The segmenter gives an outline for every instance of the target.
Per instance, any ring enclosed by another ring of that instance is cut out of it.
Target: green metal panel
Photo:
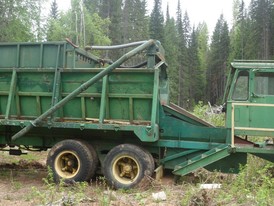
[[[100,105],[101,99],[98,97],[93,97],[89,98],[84,98],[85,104],[84,102],[85,106],[85,111],[86,111],[85,113],[86,117],[94,118],[98,118],[99,116],[100,109]]]
[[[247,153],[233,153],[228,156],[213,163],[204,167],[206,169],[210,171],[217,171],[227,173],[236,173],[240,172],[241,166],[246,165],[247,163]]]
[[[0,68],[14,68],[18,67],[17,62],[18,62],[17,53],[17,45],[1,45],[0,50]]]
[[[65,67],[75,68],[100,67],[101,64],[99,58],[79,49],[69,42],[45,42],[41,43],[0,43],[0,68],[53,68],[60,67],[67,68]]]
[[[58,67],[62,67],[63,63],[63,61],[64,55],[63,57],[64,50],[64,46],[60,45],[59,45],[50,44],[45,46],[44,45],[43,50],[44,48],[43,55],[48,58],[43,58],[42,63],[42,67],[46,68],[55,67],[56,67],[57,64]],[[58,48],[59,50],[59,55],[58,52]]]
[[[0,72],[0,91],[1,93],[5,93],[5,92],[9,91],[11,79],[12,77],[12,72]]]
[[[273,93],[272,89],[274,85],[273,85],[272,81],[274,73],[274,61],[264,61],[260,62],[248,61],[242,62],[236,62],[232,63],[232,70],[237,72],[231,72],[231,76],[233,76],[232,86],[228,88],[230,88],[229,94],[227,98],[227,108],[226,123],[226,127],[231,128],[232,120],[232,111],[234,113],[234,127],[236,127],[235,132],[236,135],[268,136],[274,137],[274,122],[272,121],[272,117],[274,114],[274,100]],[[248,80],[249,78],[248,87],[248,98],[245,100],[237,100],[233,99],[233,93],[236,88],[234,88],[236,84],[237,78],[241,71],[248,71],[249,73]],[[232,110],[232,104],[236,105],[233,111]],[[256,78],[257,74],[261,74],[257,80]]]
[[[152,100],[148,98],[136,98],[135,100],[134,98],[132,105],[133,103],[133,119],[138,121],[139,120],[149,120],[151,116],[151,111],[150,107],[152,104]]]
[[[153,72],[148,72],[145,70],[135,70],[135,72],[126,73],[131,70],[122,69],[122,71],[114,72],[108,82],[108,119],[129,120],[131,115],[132,120],[149,121],[151,117],[151,112],[153,89]],[[17,102],[20,108],[20,115],[25,117],[29,116],[32,118],[39,115],[41,112],[45,111],[51,107],[50,100],[54,86],[54,70],[51,72],[32,73],[30,68],[28,72],[18,72],[17,79],[16,95],[18,95]],[[84,117],[91,118],[99,118],[98,108],[100,107],[100,100],[102,89],[102,81],[99,81],[80,95],[66,104],[62,110],[63,117],[70,118],[81,118],[83,113],[85,113]],[[101,70],[95,69],[86,69],[85,72],[80,73],[76,70],[67,72],[65,71],[61,72],[61,95],[63,98],[78,87],[84,82],[93,77]],[[3,97],[0,99],[1,105],[1,113],[4,114],[6,109],[7,100],[10,88],[9,82],[11,82],[12,70],[10,70],[10,75],[4,74],[5,79],[3,84],[8,85],[1,88],[3,90],[0,94]],[[13,104],[12,115],[17,115],[17,111],[16,104]],[[120,78],[123,77],[121,82],[111,81],[116,78]],[[137,75],[137,81],[129,81],[135,77]]]
[[[178,138],[184,140],[190,141],[219,143],[229,143],[229,138],[228,133],[229,131],[225,128],[218,128],[201,126],[197,126],[181,120],[170,116],[161,116],[160,124],[161,132],[161,137],[166,138],[172,139],[173,138]]]
[[[20,46],[19,64],[19,66],[23,68],[27,68],[40,67],[40,45],[25,45],[21,47]]]

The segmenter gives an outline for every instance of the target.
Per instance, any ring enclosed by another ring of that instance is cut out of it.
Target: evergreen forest
[[[226,78],[229,68],[229,63],[235,59],[254,60],[254,59],[267,60],[274,58],[274,0],[251,0],[250,5],[245,5],[244,0],[233,0],[233,22],[229,29],[227,20],[220,14],[212,34],[209,34],[207,22],[201,22],[197,25],[193,26],[184,5],[184,1],[177,0],[177,12],[171,14],[169,8],[162,8],[162,0],[154,0],[153,9],[148,9],[148,0],[71,0],[71,9],[63,12],[58,8],[57,0],[0,0],[0,12],[1,16],[0,25],[0,42],[8,42],[59,41],[68,38],[81,47],[88,45],[113,45],[149,39],[156,39],[160,41],[165,49],[170,83],[171,101],[186,109],[191,110],[200,101],[213,104],[221,104],[226,82]],[[103,54],[114,61],[122,54],[118,52],[112,53]],[[45,4],[50,4],[49,11],[45,11]]]

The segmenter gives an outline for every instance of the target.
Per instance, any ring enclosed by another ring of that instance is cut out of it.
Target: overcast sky
[[[213,31],[219,17],[222,13],[225,19],[228,23],[231,28],[232,20],[232,12],[233,0],[181,0],[181,8],[184,15],[186,9],[190,19],[191,26],[193,24],[197,26],[199,22],[205,21],[207,23],[210,34]],[[163,5],[162,7],[164,14],[166,13],[167,3],[169,4],[170,12],[172,16],[176,17],[176,12],[178,0],[162,0]],[[57,0],[59,10],[67,10],[70,6],[70,0]],[[154,0],[147,0],[148,6],[150,9],[149,14],[153,6]],[[251,0],[244,0],[247,6]]]
[[[210,31],[213,31],[217,21],[221,14],[223,14],[225,19],[230,23],[229,21],[231,21],[232,17],[232,6],[233,0],[181,0],[181,8],[184,16],[185,11],[187,11],[190,21],[191,25],[194,25],[193,24],[197,26],[199,22],[203,22],[204,21],[206,22],[208,26]],[[176,12],[178,1],[179,0],[162,0],[163,5],[163,9],[165,12],[167,5],[168,3],[170,8],[170,13],[176,16]],[[153,4],[153,1],[148,1]]]

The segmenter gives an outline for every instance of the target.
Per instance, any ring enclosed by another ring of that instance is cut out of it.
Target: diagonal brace
[[[26,134],[28,132],[34,127],[35,127],[45,119],[63,106],[69,101],[87,89],[92,85],[114,70],[114,69],[118,67],[123,63],[130,58],[154,44],[155,45],[156,45],[155,41],[151,39],[145,42],[141,45],[137,47],[129,52],[125,54],[112,64],[107,67],[102,71],[76,89],[55,105],[38,117],[28,125],[15,134],[10,138],[14,141],[19,138]]]

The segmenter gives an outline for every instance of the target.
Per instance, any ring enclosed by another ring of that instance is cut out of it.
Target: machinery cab
[[[259,136],[268,136],[274,137],[274,61],[236,61],[231,63],[231,68],[228,77],[224,100],[226,103],[226,127],[231,129],[232,133],[236,135]]]

